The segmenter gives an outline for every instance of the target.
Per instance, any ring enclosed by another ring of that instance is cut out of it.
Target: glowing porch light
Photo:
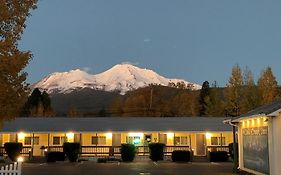
[[[128,132],[128,136],[133,137],[143,137],[143,135],[145,134],[141,133],[130,132],[129,134]]]
[[[108,139],[112,139],[112,134],[113,133],[109,132],[107,133],[106,134],[106,138]]]
[[[174,137],[174,133],[172,132],[168,132],[167,135],[167,139],[173,139]]]
[[[249,128],[250,124],[250,120],[247,120],[247,125]]]
[[[23,162],[24,160],[24,158],[22,157],[18,157],[17,160],[17,162]]]
[[[26,134],[22,132],[18,133],[18,138],[19,140],[23,140],[24,139]]]
[[[258,118],[257,120],[257,124],[260,125],[261,123],[261,118]]]
[[[207,132],[206,135],[206,139],[211,139],[212,134]]]
[[[68,132],[66,135],[68,141],[75,139],[74,138],[74,133],[72,132]]]

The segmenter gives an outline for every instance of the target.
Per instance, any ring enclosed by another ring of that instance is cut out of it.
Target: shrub
[[[150,159],[153,161],[163,160],[164,158],[164,150],[165,144],[161,143],[151,143],[150,145],[149,143],[150,155]]]
[[[9,142],[4,144],[5,151],[10,159],[15,162],[19,156],[21,151],[22,151],[23,146],[22,143],[13,142]]]
[[[98,158],[97,161],[97,163],[106,163],[107,162],[107,158]]]
[[[136,148],[135,145],[131,144],[122,144],[121,147],[121,157],[122,161],[127,162],[132,162],[134,160],[136,152]]]
[[[67,142],[63,144],[63,151],[71,163],[72,162],[76,162],[78,159],[80,153],[81,147],[80,143],[71,143]]]
[[[172,161],[175,162],[189,162],[191,160],[191,156],[189,155],[191,155],[190,151],[180,150],[176,150],[172,152]]]
[[[228,161],[228,153],[225,151],[215,151],[213,152],[209,152],[210,162],[224,162]]]
[[[47,162],[50,162],[63,161],[65,160],[65,156],[64,152],[57,152],[53,151],[55,152],[48,152],[47,155]]]

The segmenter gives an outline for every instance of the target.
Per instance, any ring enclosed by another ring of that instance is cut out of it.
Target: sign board
[[[268,127],[264,127],[243,128],[242,130],[243,140],[243,155],[244,167],[248,169],[253,170],[260,173],[269,174],[269,158],[268,137]]]

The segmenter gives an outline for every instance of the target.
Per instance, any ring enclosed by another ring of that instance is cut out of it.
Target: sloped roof
[[[250,116],[263,114],[267,115],[272,113],[280,109],[281,109],[281,101],[276,101],[276,102],[269,104],[261,106],[253,110],[248,112],[248,113],[241,115],[241,117]]]
[[[231,121],[240,121],[238,120],[248,117],[246,118],[250,117],[253,117],[261,115],[265,115],[267,116],[269,115],[274,116],[278,113],[275,114],[275,112],[281,111],[281,100],[279,101],[277,101],[270,104],[264,105],[254,109],[255,110],[252,110],[238,117]]]
[[[107,132],[140,131],[184,131],[189,132],[220,131],[222,132],[227,131],[231,131],[232,128],[228,125],[223,124],[224,118],[212,117],[155,117],[117,117],[83,118],[49,117],[51,118],[16,118],[15,120],[9,121],[4,122],[3,128],[0,131],[1,132],[18,132],[22,131],[27,132],[70,132],[68,131],[77,132]]]

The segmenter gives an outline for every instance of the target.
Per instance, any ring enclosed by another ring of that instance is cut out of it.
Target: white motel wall
[[[150,143],[157,142],[164,143],[172,149],[185,149],[194,151],[195,155],[205,156],[207,151],[211,151],[217,148],[226,148],[228,144],[233,142],[232,129],[229,125],[223,124],[224,118],[214,117],[180,117],[182,118],[168,117],[163,118],[155,117],[114,117],[92,118],[67,118],[63,117],[41,118],[17,118],[14,120],[5,122],[0,132],[0,146],[3,146],[7,142],[21,142],[28,149],[32,150],[32,156],[44,156],[44,148],[50,148],[54,149],[62,146],[64,142],[80,142],[83,150],[90,156],[94,156],[103,151],[108,150],[112,147],[117,147],[124,143],[132,143],[139,147],[145,147]]]
[[[239,167],[240,169],[254,174],[261,175],[280,175],[281,169],[280,163],[281,161],[281,101],[279,101],[274,103],[260,107],[256,109],[231,121],[238,126]]]

